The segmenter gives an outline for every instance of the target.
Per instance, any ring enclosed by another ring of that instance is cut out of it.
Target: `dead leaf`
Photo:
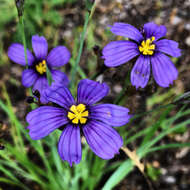
[[[145,168],[143,163],[140,162],[140,159],[136,153],[136,150],[132,151],[131,151],[126,147],[121,147],[121,148],[125,153],[133,162],[135,166],[137,166],[140,171],[144,174],[144,168]]]

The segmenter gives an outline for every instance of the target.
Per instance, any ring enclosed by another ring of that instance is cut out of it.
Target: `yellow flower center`
[[[35,68],[36,66],[36,70],[39,74],[43,75],[42,74],[46,73],[46,66],[47,68],[46,62],[44,59],[43,61],[36,65]]]
[[[80,105],[75,106],[77,105],[72,105],[70,108],[70,112],[69,110],[67,117],[73,122],[71,123],[78,124],[80,120],[81,125],[82,124],[85,124],[87,120],[86,116],[87,118],[89,114],[90,113],[86,110],[86,106],[83,104],[78,104]]]
[[[146,40],[146,42],[144,39],[139,47],[139,51],[144,55],[151,55],[155,52],[152,50],[155,50],[155,45],[151,43],[155,40],[155,38],[153,35],[152,37]]]

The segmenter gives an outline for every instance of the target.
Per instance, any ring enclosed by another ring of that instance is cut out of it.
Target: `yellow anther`
[[[86,106],[83,104],[78,104],[80,105],[75,106],[77,105],[72,105],[70,108],[70,110],[67,115],[67,117],[73,122],[71,123],[78,124],[80,120],[81,125],[82,124],[85,124],[87,120],[87,118],[89,114],[90,113],[86,110]]]
[[[145,41],[143,40],[140,46],[139,47],[139,51],[144,55],[151,55],[155,52],[152,50],[155,50],[155,45],[151,43],[155,40],[155,38],[153,35],[152,37],[148,39]]]
[[[46,62],[44,59],[43,61],[36,65],[35,68],[36,66],[36,70],[39,74],[43,75],[42,74],[46,73]]]

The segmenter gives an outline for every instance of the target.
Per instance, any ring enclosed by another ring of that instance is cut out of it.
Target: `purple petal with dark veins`
[[[69,85],[69,80],[67,76],[64,72],[57,70],[51,70],[51,72],[53,80],[54,81],[57,83],[61,83],[59,84],[67,86]]]
[[[139,30],[133,26],[129,24],[123,23],[117,22],[119,23],[115,22],[113,26],[111,26],[111,32],[117,35],[118,35],[134,40],[137,42],[139,42],[143,40],[143,37]]]
[[[28,87],[30,87],[34,84],[38,77],[37,73],[32,69],[25,69],[22,73],[22,82],[23,86]]]
[[[131,117],[132,116],[127,113],[129,113],[129,109],[124,107],[112,104],[98,104],[100,105],[91,106],[90,109],[90,114],[89,118],[92,119],[94,119],[102,122],[114,127],[118,127],[124,125],[129,122],[129,120]]]
[[[169,87],[170,84],[173,84],[173,81],[177,79],[178,73],[177,69],[176,68],[172,62],[171,62],[170,58],[162,53],[156,53],[155,55],[151,57],[151,61],[153,74],[155,81],[156,79],[157,84],[161,86],[162,87]]]
[[[55,83],[53,83],[51,87],[45,90],[45,97],[46,97],[48,101],[53,102],[65,108],[65,109],[69,109],[71,105],[75,104],[74,98],[73,97],[71,93],[67,87],[66,86]]]
[[[129,41],[115,41],[111,42],[105,46],[102,52],[103,56],[103,57],[105,60],[104,62],[106,66],[111,67],[115,67],[119,65],[123,64],[129,61],[138,55],[139,55],[139,52],[137,44],[133,42]]]
[[[50,65],[52,67],[60,67],[64,65],[69,62],[71,55],[68,49],[64,46],[58,46],[54,48],[53,48],[48,55],[47,58],[48,65]]]
[[[172,40],[163,39],[161,40],[160,40],[155,43],[156,45],[156,50],[167,54],[174,57],[179,57],[181,54],[180,50],[181,51],[178,47],[178,43]]]
[[[78,103],[82,103],[88,105],[93,104],[97,102],[102,99],[102,98],[108,94],[109,90],[109,88],[106,83],[101,83],[87,79],[84,79],[80,81],[78,85],[77,96],[77,101]]]
[[[18,43],[15,43],[11,44],[11,45],[8,50],[8,56],[11,60],[12,61],[16,63],[21,65],[26,66],[26,62],[24,50],[24,46]],[[31,66],[35,59],[31,52],[27,49],[27,55],[28,65]]]
[[[103,159],[110,159],[114,157],[114,155],[119,153],[119,150],[123,144],[123,141],[120,135],[111,127],[106,124],[96,121],[89,121],[82,129],[85,137],[90,147],[95,154]]]
[[[158,25],[153,22],[148,22],[150,23],[146,23],[143,28],[145,33],[146,38],[151,38],[153,35],[155,38],[155,40],[157,40],[165,36],[166,36],[167,30],[165,26],[163,25]]]
[[[34,52],[37,59],[38,60],[45,60],[48,52],[48,44],[45,38],[45,37],[37,35],[33,35],[32,38],[32,47]]]
[[[56,129],[68,123],[68,120],[66,114],[68,113],[62,108],[58,108],[50,106],[42,106],[30,112],[26,117],[26,119],[29,124],[28,128],[30,137],[34,140],[38,140],[48,135]]]
[[[70,165],[71,167],[73,162],[76,164],[80,163],[81,157],[82,157],[81,144],[80,134],[80,130],[79,126],[76,126],[68,124],[65,128],[60,137],[58,145],[58,152],[62,160],[66,160]]]
[[[132,85],[136,87],[137,90],[139,87],[143,88],[147,85],[150,75],[150,58],[151,57],[147,56],[140,55],[135,64],[131,72],[131,81]]]

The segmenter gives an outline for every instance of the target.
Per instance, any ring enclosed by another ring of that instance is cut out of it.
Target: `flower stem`
[[[26,65],[26,67],[25,65],[26,69],[28,69],[28,65],[27,50],[26,39],[24,25],[24,15],[20,16],[19,17],[19,22],[21,29],[22,36],[22,40],[24,48],[25,59]],[[32,93],[32,89],[30,86],[29,91],[30,96],[34,95]],[[31,104],[31,108],[34,109],[35,109],[35,105],[33,104]]]
[[[78,64],[79,64],[82,53],[83,48],[84,44],[85,36],[87,30],[87,26],[89,21],[89,14],[90,16],[89,12],[86,12],[85,15],[85,21],[83,29],[81,36],[81,38],[80,43],[78,57],[77,55],[76,61],[72,68],[71,75],[72,79],[71,77],[71,85],[70,83],[71,88],[72,88],[75,81],[77,69],[78,68]]]
[[[28,64],[27,53],[26,38],[25,36],[24,21],[24,16],[20,16],[22,17],[19,17],[20,24],[22,33],[22,40],[24,47],[24,51],[26,64],[26,68],[28,68]]]
[[[78,67],[82,53],[84,45],[85,36],[87,31],[87,28],[89,21],[92,17],[94,13],[96,6],[99,1],[100,0],[96,0],[90,10],[85,13],[85,20],[84,24],[83,29],[80,40],[79,51],[78,56],[77,56],[75,64],[72,65],[71,76],[71,80],[70,87],[73,88],[74,82],[75,84],[77,69],[78,71]]]
[[[53,81],[51,73],[48,67],[46,67],[46,74],[48,82],[48,84],[50,87]]]

